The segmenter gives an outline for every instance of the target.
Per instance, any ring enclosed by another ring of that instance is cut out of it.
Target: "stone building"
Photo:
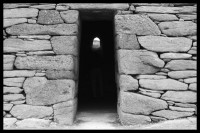
[[[197,69],[196,63],[197,55],[197,11],[196,3],[94,3],[8,3],[4,3],[3,8],[3,77],[3,98],[4,102],[3,109],[4,123],[15,124],[34,118],[36,122],[40,122],[47,125],[53,122],[66,125],[72,125],[76,118],[77,109],[81,103],[84,107],[84,100],[93,96],[89,86],[92,81],[88,78],[91,68],[96,58],[90,54],[90,48],[95,37],[99,37],[103,51],[102,59],[100,59],[103,86],[102,95],[99,95],[100,91],[96,89],[94,93],[98,93],[97,97],[105,96],[116,108],[120,122],[124,125],[131,125],[144,124],[166,120],[175,119],[197,115],[197,97],[196,93],[197,89],[196,81]]]

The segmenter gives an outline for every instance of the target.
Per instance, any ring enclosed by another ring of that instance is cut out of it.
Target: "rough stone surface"
[[[3,106],[3,110],[6,111],[10,111],[13,106],[13,104],[4,104]]]
[[[138,75],[137,74],[136,79],[166,79],[168,77],[161,75]]]
[[[60,12],[61,17],[64,21],[66,23],[78,23],[79,13],[77,10],[70,10],[66,11]]]
[[[175,102],[188,103],[196,103],[197,101],[197,96],[196,92],[188,91],[168,91],[162,95],[161,99],[175,101]]]
[[[21,39],[5,39],[3,43],[4,43],[4,53],[13,52],[26,51],[30,51],[45,50],[49,50],[53,49],[51,47],[51,43],[49,41],[45,40],[37,40],[29,41],[25,41]]]
[[[154,36],[140,36],[142,37],[138,37],[138,40],[142,47],[143,46],[145,49],[157,52],[186,52],[191,48],[192,44],[192,40],[188,39],[189,38],[180,37],[174,38],[176,37],[170,37]]]
[[[158,98],[160,98],[161,94],[159,93],[153,93],[146,91],[139,91],[139,93],[147,96]]]
[[[44,9],[55,9],[56,4],[46,4],[44,5],[38,5],[30,6],[31,8]]]
[[[30,3],[16,3],[18,4],[11,3],[13,4],[9,3],[9,4],[4,3],[3,6],[4,9],[16,8],[29,7],[30,5]]]
[[[52,69],[59,70],[73,70],[74,66],[74,64],[73,57],[70,55],[60,55],[56,56],[33,56],[21,57],[17,57],[15,61],[15,65],[17,69],[37,69],[41,70],[41,69],[45,70],[47,69],[54,70]]]
[[[13,55],[3,55],[3,69],[6,70],[12,70],[13,69],[14,59],[15,61],[15,56]]]
[[[189,108],[196,108],[196,105],[195,104],[191,104],[181,103],[175,103],[175,106]]]
[[[15,19],[4,19],[3,22],[3,27],[5,28],[13,25],[27,22],[27,19],[25,18],[17,18]]]
[[[116,37],[116,44],[117,48],[122,49],[132,49],[136,50],[140,49],[140,46],[137,39],[136,35],[132,34],[118,34]]]
[[[152,115],[163,117],[169,119],[175,119],[179,118],[186,117],[190,116],[194,114],[193,112],[182,112],[176,111],[164,110],[160,110],[162,111],[157,111],[152,113]]]
[[[154,21],[174,21],[179,19],[175,16],[177,15],[169,14],[148,14],[149,17]]]
[[[195,108],[185,108],[173,106],[169,106],[170,111],[171,110],[178,111],[182,111],[185,112],[183,111],[188,112],[194,112],[195,110]]]
[[[188,86],[187,84],[180,82],[176,80],[170,79],[161,79],[157,80],[149,79],[140,79],[139,82],[140,86],[148,89],[159,90],[187,90]]]
[[[192,83],[190,84],[188,89],[190,90],[197,91],[197,84],[196,83]]]
[[[65,5],[62,5],[62,6],[58,4],[57,3],[56,10],[60,11],[64,11],[69,10],[69,6]]]
[[[132,74],[147,74],[154,73],[160,70],[158,69],[161,68],[164,66],[164,61],[163,61],[159,59],[157,54],[153,52],[151,52],[144,50],[119,50],[117,51],[118,59],[119,73]]]
[[[21,93],[23,90],[18,87],[5,87],[4,85],[3,89],[3,93],[6,94],[16,94],[14,93],[18,94],[16,93]]]
[[[180,19],[187,20],[193,20],[197,19],[197,15],[195,13],[194,15],[188,14],[178,14],[178,16]]]
[[[127,113],[138,114],[140,115],[141,114],[147,115],[154,111],[163,109],[167,108],[167,102],[163,100],[158,99],[146,96],[139,94],[127,92],[120,92],[120,103],[122,111]]]
[[[9,103],[15,104],[13,105],[21,104],[25,103],[25,100],[21,100],[17,101],[12,101]]]
[[[19,77],[21,78],[4,78],[3,81],[3,85],[10,86],[18,87],[22,87],[22,85],[25,79],[24,77]]]
[[[129,75],[120,75],[119,78],[119,86],[121,91],[122,91],[137,90],[139,86],[138,83],[138,81],[139,80],[135,79]]]
[[[17,119],[15,118],[3,118],[3,126],[6,127],[10,127],[14,126],[15,122],[17,122]]]
[[[184,82],[187,83],[196,83],[197,82],[197,78],[196,77],[194,78],[190,78],[184,79]]]
[[[158,122],[168,120],[165,118],[153,116],[150,116],[151,120],[154,122]]]
[[[50,39],[52,37],[49,35],[31,35],[29,36],[21,35],[19,36],[18,37],[18,38],[29,39]]]
[[[54,10],[43,10],[39,11],[39,13],[37,23],[40,24],[47,24],[48,25],[53,24],[57,24],[64,23],[58,11]]]
[[[151,19],[146,16],[142,15],[115,15],[115,27],[116,33],[125,33],[129,34],[144,35],[160,35],[161,33],[158,27]]]
[[[165,60],[165,58],[170,59],[187,59],[192,57],[192,55],[191,54],[181,53],[164,53],[160,55],[160,58],[164,58]]]
[[[170,22],[162,22],[158,24],[159,27],[163,34],[166,34],[168,36],[181,36],[196,35],[197,31],[197,24],[190,21],[174,21]]]
[[[78,26],[75,24],[63,24],[51,25],[47,25],[31,24],[17,24],[19,25],[14,25],[6,29],[6,31],[8,34],[17,35],[76,35],[78,32]]]
[[[53,51],[57,54],[68,54],[77,55],[78,53],[78,40],[76,36],[55,36],[57,37],[52,37],[51,40],[52,45],[53,49]]]
[[[28,8],[19,8],[15,9],[4,9],[3,14],[4,18],[18,18],[29,17],[27,18],[32,17],[37,17],[38,13],[38,9]]]
[[[48,80],[44,77],[34,77],[32,78],[27,78],[25,82],[24,83],[23,87],[26,94],[26,100],[27,104],[38,105],[49,105],[54,104],[60,102],[66,101],[69,99],[74,97],[75,89],[75,82],[72,80],[64,80],[66,79],[60,80]]]
[[[37,51],[35,52],[27,52],[26,55],[30,55],[30,56],[34,55],[41,56],[47,56],[54,55],[56,54],[52,51]]]
[[[198,62],[191,60],[173,60],[169,62],[165,65],[165,68],[167,68],[171,70],[196,70],[197,68],[197,64],[196,63]]]
[[[195,77],[197,75],[197,71],[170,71],[169,73],[168,71],[168,76],[175,79],[187,78],[191,77]]]
[[[4,71],[3,73],[3,77],[31,77],[35,75],[35,71],[20,70],[19,70],[15,70],[11,71]]]
[[[19,119],[35,118],[44,118],[52,115],[53,114],[53,110],[52,107],[39,106],[35,106],[24,104],[22,105],[15,105],[10,112],[13,116]]]
[[[164,93],[164,91],[158,90],[152,90],[141,88],[138,89],[141,91],[151,93],[162,93],[160,94]]]
[[[75,75],[73,71],[58,70],[47,70],[46,73],[46,77],[49,79],[76,79]]]
[[[10,94],[6,95],[3,95],[3,99],[5,102],[14,101],[23,100],[26,98],[21,94]]]
[[[29,118],[27,119],[26,119],[19,121],[15,123],[17,126],[17,127],[22,128],[45,128],[46,127],[47,128],[50,124],[51,121],[49,120],[40,119],[34,118]]]

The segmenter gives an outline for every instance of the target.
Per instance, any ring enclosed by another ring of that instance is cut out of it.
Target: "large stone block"
[[[47,70],[46,73],[46,77],[49,79],[76,79],[76,77],[73,71],[58,70]]]
[[[47,70],[45,69],[56,70],[73,70],[74,68],[74,63],[73,56],[69,55],[60,55],[56,56],[35,56],[19,57],[16,58],[15,63],[14,63],[17,69],[37,69],[42,70],[40,69]]]
[[[15,35],[35,35],[33,34],[38,35],[76,35],[78,32],[78,26],[75,24],[63,24],[51,25],[47,25],[31,24],[17,24],[19,25],[14,25],[6,29],[6,31],[8,34]]]
[[[37,40],[29,41],[25,41],[21,39],[5,39],[3,42],[4,53],[16,52],[25,51],[33,51],[46,50],[50,50],[52,49],[50,41],[46,40]]]
[[[54,104],[60,102],[66,101],[74,97],[75,93],[75,82],[72,80],[64,80],[66,79],[60,80],[48,80],[44,77],[34,77],[32,78],[27,78],[24,83],[23,87],[26,94],[26,100],[27,104],[36,105],[49,105]]]
[[[20,18],[27,17],[28,18],[33,17],[37,17],[38,13],[38,9],[28,8],[18,8],[14,9],[4,9],[3,14],[4,18]]]
[[[168,71],[168,76],[175,79],[181,79],[185,78],[194,77],[197,75],[197,71],[170,71],[169,73]]]
[[[51,116],[53,114],[53,110],[52,107],[40,106],[35,106],[24,104],[22,105],[16,105],[11,109],[10,113],[15,117],[19,119],[35,118],[43,118]]]
[[[138,37],[138,40],[141,45],[142,46],[146,49],[151,51],[160,52],[186,52],[191,48],[192,44],[192,40],[187,38],[181,37],[176,37],[178,38],[173,37],[169,37],[155,36],[140,36],[142,37]]]
[[[197,64],[196,63],[198,62],[191,60],[172,60],[166,64],[165,67],[166,68],[172,70],[196,70],[197,68]]]
[[[3,81],[3,85],[10,86],[18,87],[22,87],[23,83],[25,79],[24,77],[19,77],[21,78],[4,78]]]
[[[140,79],[139,82],[140,86],[148,89],[157,90],[186,90],[188,89],[188,85],[184,83],[180,82],[176,80],[170,79],[162,79],[156,80],[152,79],[154,80],[150,79]]]
[[[13,68],[14,61],[15,59],[15,55],[3,55],[3,69],[6,70],[12,70]]]
[[[196,92],[190,91],[168,91],[162,95],[161,99],[173,101],[177,102],[186,103],[196,103],[197,101],[197,96]]]
[[[147,115],[154,111],[164,109],[168,107],[167,102],[163,100],[150,97],[139,94],[128,92],[120,92],[120,107],[123,112],[135,114],[141,115],[142,114]]]
[[[3,22],[3,27],[5,28],[13,25],[27,22],[27,19],[25,18],[16,18],[14,19],[4,19]]]
[[[129,75],[120,75],[119,80],[119,86],[121,91],[124,91],[137,90],[139,86],[138,84],[138,80],[136,79],[135,79]]]
[[[160,35],[161,33],[158,27],[151,19],[146,16],[142,15],[115,15],[115,29],[117,34],[122,33],[132,34],[141,35]]]
[[[192,22],[193,21],[173,21],[171,22],[162,22],[158,24],[159,27],[163,34],[166,34],[168,36],[183,36],[196,35],[197,31],[197,24]]]
[[[79,11],[75,10],[70,10],[66,11],[60,12],[61,17],[64,21],[66,23],[77,23],[78,24],[79,15]]]
[[[118,63],[119,73],[132,74],[145,74],[156,73],[158,70],[164,66],[164,61],[163,61],[159,59],[157,54],[156,53],[144,50],[119,50],[117,51],[118,59]]]
[[[53,51],[57,54],[68,54],[77,55],[78,53],[78,41],[77,36],[55,36],[57,37],[52,37],[51,40],[52,45],[53,49]]]

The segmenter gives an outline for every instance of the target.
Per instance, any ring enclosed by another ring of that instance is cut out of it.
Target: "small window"
[[[95,49],[99,49],[101,47],[100,43],[100,39],[97,37],[96,36],[93,40],[92,48]]]

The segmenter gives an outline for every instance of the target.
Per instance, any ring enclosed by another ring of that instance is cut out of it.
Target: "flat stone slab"
[[[35,71],[21,70],[15,70],[11,71],[4,71],[3,73],[3,77],[31,77],[35,75]]]
[[[74,68],[74,63],[73,56],[71,55],[59,55],[55,56],[36,56],[18,57],[16,58],[15,63],[14,63],[17,69],[31,69],[48,70],[46,69],[55,70],[73,70]]]
[[[150,18],[154,21],[173,21],[180,20],[175,16],[177,15],[169,14],[147,14],[149,17]]]
[[[18,87],[5,87],[4,85],[3,89],[3,93],[6,94],[17,94],[22,92],[24,90]]]
[[[179,79],[186,78],[195,77],[197,75],[197,71],[191,71],[187,70],[189,71],[172,71],[168,72],[168,76],[175,79]]]
[[[27,104],[36,105],[49,105],[69,100],[69,99],[74,97],[75,93],[75,82],[72,80],[68,80],[64,79],[60,80],[48,80],[44,77],[35,77],[31,78],[27,78],[24,83],[23,87],[26,94],[26,100]]]
[[[198,62],[191,60],[172,60],[168,62],[165,66],[165,68],[172,70],[196,70],[197,68],[197,64],[196,63]]]
[[[159,27],[163,34],[167,35],[168,36],[174,36],[176,37],[181,36],[185,36],[196,35],[197,31],[197,24],[192,22],[193,21],[174,21],[170,22],[162,22],[158,24]]]
[[[25,99],[24,95],[20,94],[9,94],[7,95],[3,95],[3,100],[6,102],[15,101],[24,100]]]
[[[194,15],[188,14],[178,14],[178,16],[180,19],[187,20],[196,20],[197,19],[197,15],[195,13]]]
[[[46,127],[47,128],[50,124],[51,120],[47,120],[35,118],[29,118],[27,119],[23,119],[25,120],[17,121],[15,124],[18,126],[16,127],[23,128],[45,128]]]
[[[4,18],[16,18],[31,17],[29,18],[33,17],[37,17],[38,13],[38,9],[30,8],[18,8],[14,9],[4,9],[3,14]]]
[[[195,76],[194,78],[190,78],[184,79],[184,82],[187,83],[196,83],[197,82],[197,78]]]
[[[129,75],[120,75],[119,78],[119,86],[121,91],[124,91],[137,90],[139,86],[138,84],[138,80],[136,79],[135,79]]]
[[[53,114],[53,110],[52,107],[40,106],[35,106],[24,104],[20,104],[22,105],[15,105],[10,112],[13,116],[19,119],[35,118],[44,118],[52,115]]]
[[[139,82],[140,86],[148,89],[157,90],[186,90],[188,89],[188,85],[184,83],[180,82],[176,80],[171,79],[167,78],[169,79],[161,79],[157,80],[151,79],[140,79]]]
[[[177,111],[181,111],[185,112],[183,111],[188,112],[194,112],[195,110],[195,108],[191,108],[179,107],[173,106],[169,106],[170,111],[171,110]]]
[[[76,10],[67,10],[69,11],[64,11],[60,12],[61,17],[65,23],[77,23],[78,24],[79,19],[78,21],[79,17],[79,12]]]
[[[44,5],[36,5],[30,6],[31,8],[44,9],[42,10],[47,9],[55,9],[56,4],[46,4]]]
[[[14,125],[17,121],[17,119],[15,118],[3,118],[3,126],[6,127],[10,127],[14,126]]]
[[[6,29],[6,31],[8,34],[15,35],[77,35],[78,31],[78,26],[75,24],[63,24],[51,25],[47,25],[31,24],[17,24],[19,25],[14,25]]]
[[[173,37],[169,37],[155,36],[140,36],[142,37],[138,37],[138,40],[141,45],[142,46],[146,49],[151,51],[160,52],[186,52],[191,48],[192,44],[192,40],[184,37],[176,37],[178,38]]]
[[[4,19],[3,22],[3,27],[5,28],[13,25],[27,22],[27,19],[25,18],[15,18],[13,19]]]
[[[177,102],[186,103],[196,103],[197,101],[197,96],[196,92],[190,91],[168,91],[162,95],[161,99],[173,101]]]
[[[164,61],[163,61],[159,59],[157,54],[156,53],[144,50],[118,50],[117,53],[118,61],[118,65],[119,73],[132,74],[147,74],[156,73],[158,70],[164,66]]]
[[[14,61],[15,59],[15,55],[3,55],[3,69],[6,70],[12,70],[13,68]]]
[[[137,74],[136,79],[166,79],[168,77],[161,75],[138,75]]]
[[[188,89],[190,90],[197,91],[197,83],[192,83],[190,84]]]
[[[3,81],[3,85],[10,86],[18,87],[22,87],[22,85],[25,79],[24,77],[19,77],[21,78],[4,78]]]
[[[3,104],[3,110],[6,111],[10,111],[13,106],[13,104]]]
[[[25,35],[22,35],[18,36],[18,38],[22,38],[25,39],[23,38],[28,39],[40,39],[38,40],[43,39],[41,40],[46,39],[47,39],[47,40],[51,38],[51,36],[49,35],[27,35],[29,36]]]
[[[21,39],[6,39],[2,42],[4,43],[3,47],[4,45],[4,53],[16,52],[25,51],[32,51],[47,50],[52,50],[51,44],[50,41],[46,40],[37,40],[29,41],[25,41]]]
[[[148,115],[152,112],[158,110],[164,109],[168,106],[166,101],[159,99],[154,98],[147,96],[130,92],[120,92],[120,107],[122,111],[128,113],[142,115],[140,114]]]
[[[114,22],[115,20],[115,29],[117,34],[122,33],[130,34],[143,35],[160,35],[161,33],[158,27],[149,17],[142,15],[115,15]]]
[[[47,70],[46,73],[46,77],[49,79],[76,79],[76,77],[73,71],[58,70]]]
[[[160,54],[160,58],[164,59],[168,58],[166,59],[187,59],[192,57],[192,55],[191,54],[181,53],[162,53],[164,54]]]

